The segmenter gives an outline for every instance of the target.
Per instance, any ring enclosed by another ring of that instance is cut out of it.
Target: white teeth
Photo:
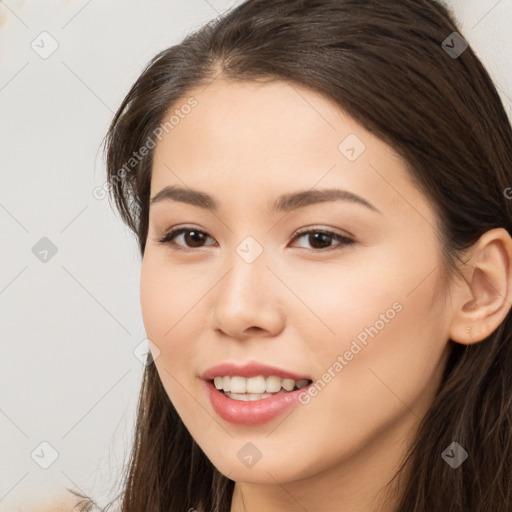
[[[229,398],[242,401],[253,401],[267,398],[273,396],[272,394],[268,393],[258,393],[256,394],[252,393],[236,394],[238,393],[225,392],[226,396]]]
[[[222,390],[231,398],[242,400],[255,400],[267,397],[263,395],[279,393],[282,389],[288,392],[294,390],[295,388],[300,389],[308,384],[308,380],[304,379],[296,381],[292,379],[285,379],[275,376],[264,377],[258,376],[247,378],[236,376],[216,376],[214,379],[214,384],[217,389]],[[234,398],[239,395],[243,396],[243,398]],[[247,398],[258,395],[258,398]]]
[[[281,388],[281,381],[282,379],[276,376],[269,376],[268,378],[267,376],[265,383],[266,391],[270,393],[274,393],[278,392]]]
[[[214,378],[214,384],[217,389],[223,389],[223,377],[218,376]]]
[[[237,393],[239,394],[248,392],[247,391],[247,379],[237,376],[235,376],[230,378],[230,391],[233,393]]]
[[[258,394],[265,393],[266,389],[266,379],[262,376],[252,377],[247,379],[247,385],[246,387],[247,393],[256,393]]]
[[[282,387],[287,391],[291,391],[294,389],[295,385],[295,381],[292,379],[283,379],[282,382]]]

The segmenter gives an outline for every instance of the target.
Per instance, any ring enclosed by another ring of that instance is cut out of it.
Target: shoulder
[[[86,504],[87,501],[74,496],[70,493],[66,494],[58,494],[53,497],[41,499],[38,504],[28,507],[22,507],[17,509],[16,512],[74,512],[91,510],[95,509],[92,507],[88,508]],[[92,500],[90,503],[93,504]]]

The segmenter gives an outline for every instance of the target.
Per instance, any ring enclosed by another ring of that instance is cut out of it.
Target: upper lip
[[[217,376],[239,376],[247,378],[259,376],[277,376],[284,379],[288,378],[296,381],[301,380],[311,380],[310,376],[302,376],[290,371],[256,362],[252,362],[241,365],[234,365],[236,364],[226,362],[212,367],[202,373],[201,378],[205,380],[212,380]]]

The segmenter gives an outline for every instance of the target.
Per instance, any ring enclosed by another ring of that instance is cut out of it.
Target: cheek
[[[140,299],[143,321],[147,337],[157,346],[160,352],[154,363],[168,397],[179,411],[185,411],[189,409],[190,405],[189,395],[183,389],[184,383],[189,382],[191,377],[190,370],[183,362],[193,360],[192,352],[194,344],[186,341],[191,339],[191,332],[197,325],[197,317],[194,321],[193,306],[197,301],[197,292],[180,277],[180,273],[172,270],[147,251],[144,258],[141,270],[140,287]]]
[[[212,286],[212,280],[205,279],[205,272],[195,269],[184,269],[165,261],[165,255],[155,252],[148,251],[144,258],[141,270],[140,285],[140,299],[143,322],[147,336],[160,349],[160,356],[156,362],[158,367],[164,365],[167,370],[176,376],[183,375],[190,370],[185,363],[195,360],[198,345],[196,342],[204,332],[208,316],[206,296],[208,291]],[[167,377],[160,372],[163,380]]]
[[[151,258],[151,253],[146,252],[141,270],[140,289],[140,299],[142,316],[146,335],[159,349],[159,355],[155,360],[156,367],[168,395],[171,399],[176,395],[175,380],[182,381],[183,377],[175,373],[179,367],[175,365],[174,361],[183,360],[187,346],[183,343],[179,343],[179,331],[182,327],[186,318],[184,308],[183,291],[163,266]]]
[[[160,339],[169,327],[169,320],[166,314],[167,309],[172,310],[172,305],[168,302],[172,300],[173,294],[169,293],[160,268],[152,262],[146,251],[141,269],[140,284],[140,301],[143,320],[147,336],[157,344],[162,349],[157,341]]]
[[[142,315],[146,332],[149,338],[153,337],[162,340],[166,345],[176,330],[180,328],[194,304],[199,299],[201,287],[200,283],[192,284],[189,277],[181,270],[168,264],[160,254],[154,254],[149,250],[145,254],[141,269],[140,284],[140,299]]]
[[[346,406],[347,410],[359,411],[359,417],[367,416],[375,419],[375,424],[383,425],[402,415],[415,414],[419,417],[427,410],[439,385],[444,367],[447,345],[439,329],[433,327],[440,321],[440,314],[430,305],[433,291],[430,287],[426,286],[419,292],[395,302],[397,309],[376,308],[366,317],[367,321],[355,326],[356,334],[343,340],[344,359],[352,358],[346,364],[341,374],[343,379],[339,381],[347,401]],[[389,301],[384,301],[382,305],[391,305]]]
[[[344,350],[344,344],[350,345],[350,340],[374,322],[404,296],[403,290],[404,286],[403,281],[395,278],[388,262],[391,258],[388,254],[385,259],[381,252],[368,250],[364,256],[364,263],[356,260],[361,259],[361,252],[355,252],[336,262],[304,262],[280,268],[279,275],[291,290],[285,306],[287,313],[293,313],[289,323],[300,326],[296,335],[306,342],[313,340],[317,343],[319,338],[324,338],[321,347],[333,348],[337,353]],[[395,310],[391,309],[388,316],[394,317]]]
[[[374,251],[374,257],[365,258],[365,266],[346,262],[350,272],[343,268],[335,269],[331,266],[317,267],[314,273],[304,267],[289,273],[287,283],[303,301],[293,301],[294,316],[290,320],[300,338],[307,341],[307,357],[322,380],[328,382],[324,391],[319,392],[334,408],[357,413],[343,420],[352,423],[366,416],[384,419],[405,412],[416,403],[421,407],[437,388],[444,363],[446,344],[442,301],[436,297],[435,286],[436,273],[429,274],[434,264],[418,265],[418,258],[411,256],[404,258],[406,253],[384,254]]]

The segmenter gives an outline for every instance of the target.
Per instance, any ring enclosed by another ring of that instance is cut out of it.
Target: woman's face
[[[214,465],[232,480],[256,483],[284,483],[315,476],[324,471],[380,471],[395,463],[430,404],[440,382],[447,356],[449,301],[445,302],[446,286],[435,286],[440,274],[440,248],[436,237],[434,212],[425,196],[413,185],[397,153],[317,93],[281,82],[263,84],[215,81],[209,87],[195,90],[169,111],[176,116],[155,148],[151,190],[150,222],[141,275],[141,307],[147,335],[157,348],[155,364],[167,393],[189,431]],[[159,242],[171,229],[184,229],[166,242]],[[208,382],[217,376],[216,385],[231,389],[231,396]],[[283,388],[306,384],[312,383],[290,393]],[[208,371],[221,363],[233,367]],[[174,187],[174,193],[159,194],[167,187]],[[257,367],[239,368],[251,363],[272,367]]]

